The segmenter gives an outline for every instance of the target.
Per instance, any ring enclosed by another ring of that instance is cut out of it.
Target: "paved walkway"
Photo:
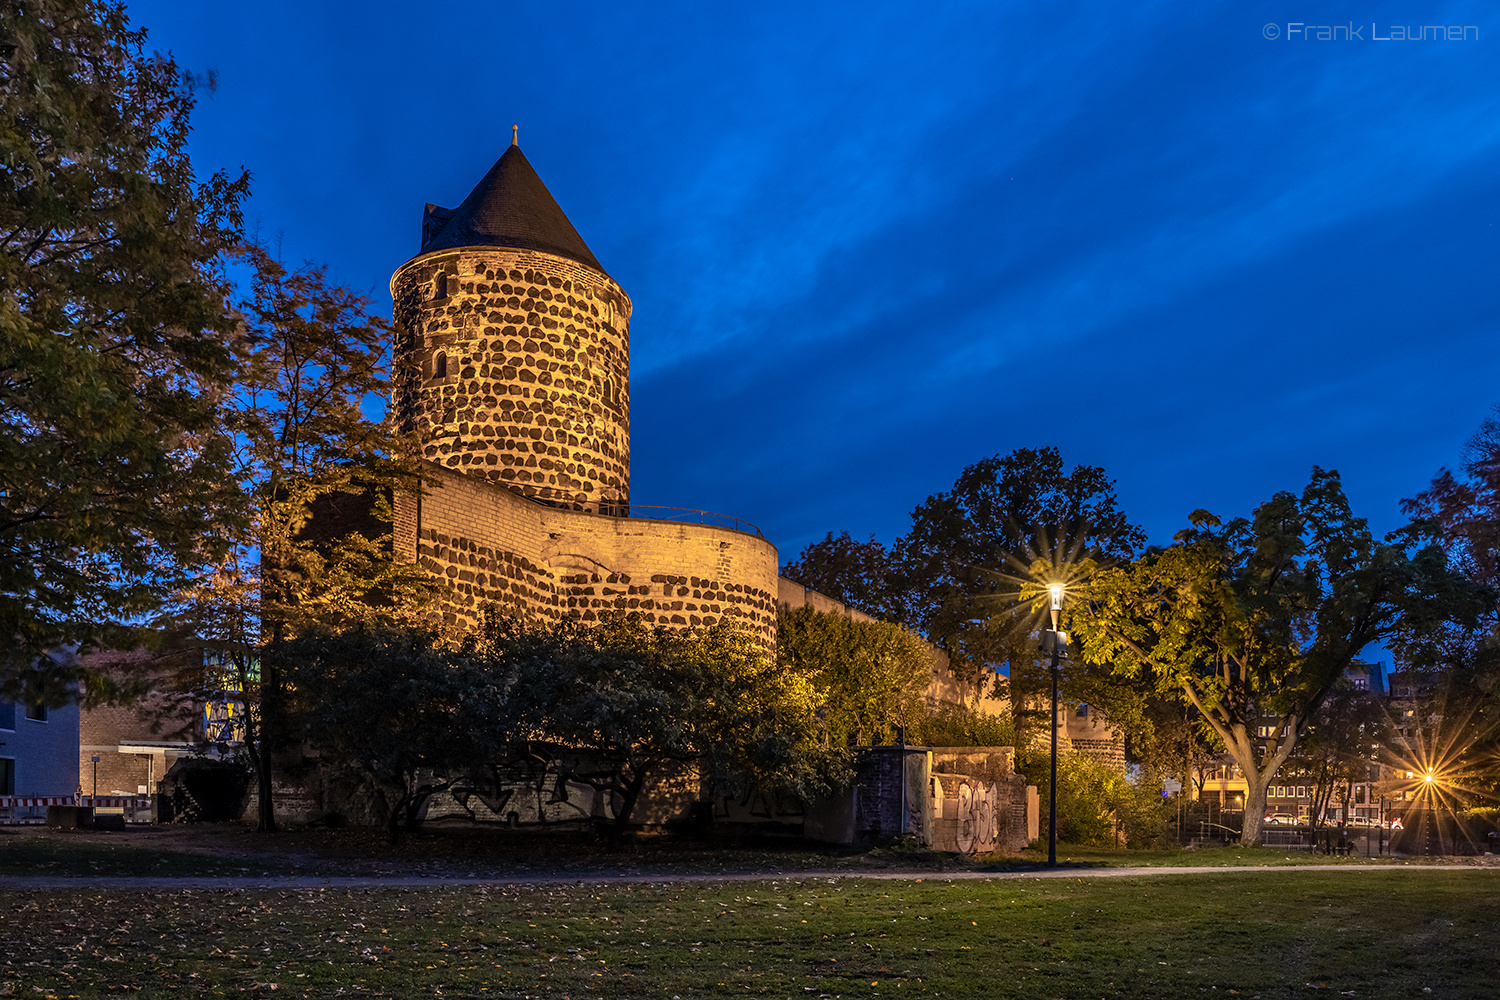
[[[1272,872],[1288,873],[1486,870],[1488,865],[1427,863],[1412,865],[1397,862],[1380,865],[1335,864],[1298,866],[1273,866],[1070,868],[993,872],[850,872],[823,871],[719,873],[598,873],[563,875],[472,876],[260,876],[199,876],[177,877],[140,876],[0,876],[0,891],[130,890],[134,891],[217,890],[427,889],[569,885],[724,883],[759,881],[844,881],[848,880],[927,881],[1117,878],[1174,875],[1224,875]]]

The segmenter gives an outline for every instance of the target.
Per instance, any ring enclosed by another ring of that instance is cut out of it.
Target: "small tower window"
[[[434,297],[439,299],[448,297],[448,276],[446,272],[441,272],[436,276],[434,290]]]
[[[435,354],[433,362],[433,378],[438,379],[445,379],[448,375],[448,359],[445,352],[440,351]]]

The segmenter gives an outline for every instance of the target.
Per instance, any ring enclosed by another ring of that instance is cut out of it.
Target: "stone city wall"
[[[518,496],[502,486],[429,465],[429,484],[423,496],[400,495],[396,501],[395,547],[446,584],[441,600],[445,622],[457,628],[474,627],[490,603],[508,612],[554,620],[567,616],[593,622],[603,612],[638,612],[646,623],[683,627],[738,623],[757,636],[768,654],[774,654],[778,557],[775,547],[757,535],[713,525],[610,516],[547,506]]]
[[[590,507],[629,500],[629,297],[608,276],[581,264],[545,253],[494,248],[463,248],[418,256],[397,270],[391,281],[395,343],[394,407],[403,425],[420,436],[425,458],[445,468],[478,475],[521,492]]]

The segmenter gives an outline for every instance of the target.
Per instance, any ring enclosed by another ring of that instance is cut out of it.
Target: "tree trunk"
[[[1242,846],[1258,846],[1266,805],[1266,799],[1271,777],[1274,772],[1264,773],[1252,766],[1248,768],[1241,764],[1241,770],[1245,775],[1247,787],[1240,842]]]
[[[271,833],[277,831],[274,809],[270,755],[262,744],[256,769],[257,774],[258,812],[257,832]]]
[[[264,686],[253,695],[249,679],[250,674],[249,661],[245,655],[236,653],[234,661],[243,707],[243,734],[244,746],[255,774],[257,797],[257,832],[276,832],[271,787],[271,768],[270,755],[265,737]],[[256,698],[257,704],[252,711],[251,696]]]
[[[279,691],[279,672],[263,659],[260,667],[261,673],[260,696],[260,717],[257,762],[258,817],[257,832],[274,833],[278,829],[275,817],[271,763],[275,742],[276,719],[279,708],[277,696]]]
[[[420,828],[421,824],[420,814],[427,801],[436,793],[447,790],[453,784],[452,780],[435,784],[421,784],[413,790],[406,791],[389,809],[387,820],[387,832],[389,843],[394,844],[399,842],[402,831],[414,832]]]
[[[635,772],[619,793],[621,801],[609,830],[609,849],[613,854],[622,850],[624,833],[644,785],[646,774],[645,768]]]

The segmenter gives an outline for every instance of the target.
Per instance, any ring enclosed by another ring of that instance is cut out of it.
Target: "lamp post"
[[[1063,585],[1052,583],[1049,587],[1052,629],[1047,637],[1047,643],[1051,648],[1051,724],[1049,802],[1049,841],[1048,866],[1056,868],[1057,820],[1058,697],[1059,659],[1065,647],[1066,635],[1058,630],[1063,598]]]

